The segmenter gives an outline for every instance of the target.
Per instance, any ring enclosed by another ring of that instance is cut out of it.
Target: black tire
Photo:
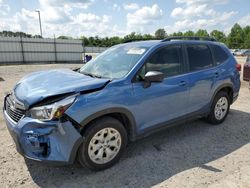
[[[85,132],[84,130],[83,136],[84,140],[80,147],[79,148],[78,152],[77,157],[78,160],[81,165],[95,171],[106,169],[114,165],[120,158],[126,147],[127,143],[127,133],[123,125],[120,121],[116,119],[111,117],[106,116],[96,120],[89,124]],[[88,153],[88,150],[89,144],[94,135],[104,128],[112,128],[119,132],[121,137],[121,144],[119,152],[116,155],[112,160],[104,164],[100,164],[96,163],[90,159],[90,157]]]
[[[210,123],[216,125],[221,124],[226,118],[228,114],[230,107],[230,103],[231,105],[228,94],[226,92],[222,91],[218,93],[215,97],[211,107],[210,112],[207,118],[205,119]],[[227,100],[228,106],[226,110],[226,113],[222,119],[217,119],[215,115],[215,107],[217,103],[222,97],[225,97]]]

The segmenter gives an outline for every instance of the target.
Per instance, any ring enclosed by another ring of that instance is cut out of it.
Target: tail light
[[[241,64],[237,63],[236,66],[236,68],[240,73],[241,69]]]

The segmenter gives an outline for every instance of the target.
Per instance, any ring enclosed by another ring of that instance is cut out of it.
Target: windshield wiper
[[[73,68],[72,71],[79,72],[80,72],[80,68]]]
[[[96,78],[104,78],[102,76],[98,75],[92,75]]]
[[[92,73],[80,72],[83,74],[89,76],[93,78],[102,78],[102,76],[98,75],[90,74]]]

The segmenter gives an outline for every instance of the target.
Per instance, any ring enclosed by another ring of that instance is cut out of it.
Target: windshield
[[[138,45],[128,44],[124,44],[126,45],[121,45],[112,47],[107,50],[101,54],[96,58],[95,59],[90,61],[86,64],[80,69],[80,73],[81,73],[94,77],[117,79],[124,77],[134,66],[147,50],[149,48],[143,47],[138,47]]]

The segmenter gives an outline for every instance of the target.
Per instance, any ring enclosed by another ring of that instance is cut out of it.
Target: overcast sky
[[[44,37],[52,37],[54,33],[56,36],[65,35],[74,37],[85,36],[93,36],[98,35],[102,37],[115,35],[122,36],[133,31],[140,33],[154,33],[157,28],[165,28],[168,33],[179,31],[194,30],[201,28],[210,31],[214,29],[218,29],[227,33],[234,23],[238,22],[241,26],[250,25],[250,0],[150,0],[144,0],[132,1],[126,0],[122,1],[108,0],[0,0],[0,30],[22,31],[33,34],[39,34],[39,29],[38,14],[34,11],[38,8],[41,12],[42,25]]]

